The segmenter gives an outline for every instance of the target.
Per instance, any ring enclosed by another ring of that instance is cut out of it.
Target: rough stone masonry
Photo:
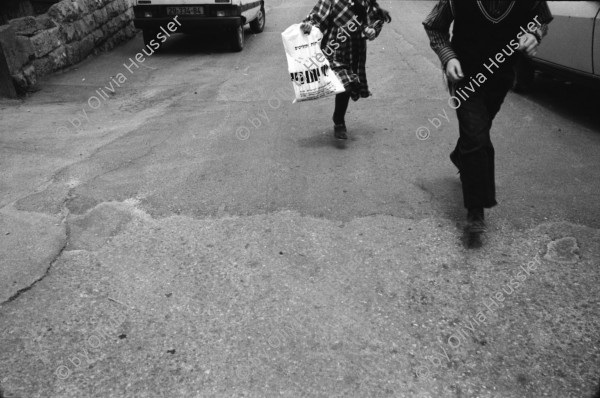
[[[55,4],[44,14],[13,19],[6,25],[0,26],[0,45],[8,62],[9,72],[17,88],[22,91],[34,86],[40,77],[77,63],[96,51],[105,51],[134,36],[136,32],[132,22],[133,16],[133,0],[64,0]]]

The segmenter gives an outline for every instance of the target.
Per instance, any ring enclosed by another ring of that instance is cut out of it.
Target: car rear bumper
[[[241,17],[191,17],[180,17],[181,26],[177,31],[190,31],[211,28],[235,28],[241,25],[242,21]],[[162,27],[166,27],[169,23],[173,21],[173,18],[134,18],[134,26],[139,29],[151,29],[158,30]]]
[[[176,17],[181,24],[177,30],[181,32],[199,30],[206,28],[235,28],[241,25],[243,20],[241,7],[229,4],[224,4],[220,5],[215,4],[198,6],[198,8],[202,8],[201,15],[189,15],[181,14]],[[186,5],[175,5],[171,6],[163,5],[139,5],[133,7],[134,11],[134,24],[136,28],[143,29],[156,29],[165,28],[172,21],[175,15],[170,15],[169,8],[181,7],[185,9]]]

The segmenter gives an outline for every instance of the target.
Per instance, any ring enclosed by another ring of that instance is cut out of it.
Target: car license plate
[[[167,7],[167,15],[171,16],[176,15],[204,15],[204,8],[201,6],[197,6],[193,7]]]

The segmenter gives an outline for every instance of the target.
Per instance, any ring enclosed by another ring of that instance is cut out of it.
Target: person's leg
[[[361,94],[360,61],[361,49],[366,55],[366,41],[357,34],[356,37],[352,36],[346,42],[343,46],[343,50],[336,51],[336,58],[332,64],[332,68],[336,73],[344,85],[346,91],[336,95],[335,104],[335,109],[333,117],[334,125],[334,134],[337,139],[347,139],[347,131],[345,123],[345,118],[348,108],[350,99],[357,100]]]
[[[495,198],[489,188],[494,182],[489,180],[490,174],[490,167],[493,163],[493,159],[490,159],[490,153],[489,149],[491,145],[490,136],[491,119],[485,101],[484,93],[480,92],[474,94],[457,109],[457,115],[459,122],[459,139],[452,157],[459,168],[463,192],[464,206],[468,209],[481,209],[494,206],[496,203]]]
[[[346,121],[345,119],[348,108],[348,104],[350,103],[350,93],[346,92],[339,94],[335,96],[335,110],[333,113],[333,136],[339,140],[348,140],[348,131],[346,128]]]
[[[333,119],[334,124],[339,125],[345,125],[345,116],[349,105],[350,97],[350,93],[346,92],[335,95],[335,108],[334,112]]]
[[[495,168],[495,152],[490,135],[490,130],[494,119],[499,110],[512,82],[512,76],[503,73],[498,75],[475,93],[457,109],[460,135],[457,145],[451,156],[453,163],[459,168],[463,190],[464,204],[468,211],[468,219],[471,232],[484,232],[484,208],[490,208],[496,205]]]
[[[369,97],[365,92],[365,87],[369,87],[366,76],[366,62],[367,48],[366,39],[359,36],[357,37],[353,37],[352,42],[352,71],[357,77],[357,79],[351,90],[351,100],[356,101],[362,97]]]
[[[489,87],[485,92],[485,101],[489,117],[490,117],[490,130],[492,125],[493,121],[500,110],[505,98],[513,83],[514,77],[512,70],[508,69],[499,72],[490,82]],[[487,152],[488,162],[488,179],[487,177],[488,185],[486,186],[487,192],[486,196],[496,198],[495,173],[495,151],[490,137],[489,144],[484,148]]]
[[[334,134],[335,138],[343,140],[347,139],[347,129],[345,123],[345,117],[348,107],[350,99],[350,92],[345,92],[336,95],[335,102],[335,108],[333,117],[334,127]]]

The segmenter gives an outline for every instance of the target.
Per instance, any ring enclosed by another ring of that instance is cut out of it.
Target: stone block
[[[58,70],[68,66],[68,60],[66,50],[66,46],[62,46],[52,51],[48,56],[52,65],[52,71]]]
[[[55,22],[51,18],[46,15],[42,15],[37,17],[29,16],[10,20],[9,23],[13,28],[16,34],[22,36],[32,36],[41,31],[45,30],[50,29],[57,26]]]
[[[11,77],[13,81],[16,88],[20,91],[26,91],[24,90],[28,87],[28,83],[27,80],[24,75],[23,72],[20,72],[15,74],[11,75]]]
[[[83,59],[80,53],[79,46],[77,43],[73,43],[65,46],[66,52],[67,61],[68,65],[73,65],[79,62]]]
[[[30,38],[16,36],[14,30],[11,25],[2,25],[0,28],[0,45],[5,56],[10,74],[15,74],[19,72],[23,65],[25,65],[33,55],[33,50],[30,43],[28,44]]]
[[[121,26],[120,21],[118,17],[114,17],[109,23],[112,34],[116,33],[120,28]]]
[[[134,25],[132,21],[125,27],[126,38],[130,39],[136,36],[137,34],[137,30]]]
[[[109,24],[107,23],[103,25],[98,29],[101,29],[103,33],[104,37],[108,37],[111,36]]]
[[[83,19],[84,22],[88,31],[88,32],[92,32],[99,27],[95,20],[92,14],[89,15],[86,15]]]
[[[125,12],[129,7],[129,6],[126,0],[115,0],[114,2],[119,13],[121,14]]]
[[[89,2],[84,0],[78,0],[77,2],[76,0],[76,5],[78,12],[79,16],[81,17],[81,16],[93,13],[93,9],[90,10],[90,8],[88,5]]]
[[[111,36],[115,33],[118,28],[116,23],[114,19],[110,19],[104,26],[103,24],[103,31],[105,32],[105,36],[107,37]]]
[[[118,6],[114,0],[112,0],[104,7],[107,9],[110,18],[117,16],[119,12],[118,10]]]
[[[97,26],[101,26],[105,24],[107,22],[108,18],[108,14],[106,8],[102,8],[97,10],[92,14]]]
[[[114,13],[116,13],[116,15],[120,14],[121,10],[121,5],[119,1],[117,0],[113,0],[110,4],[109,6],[111,7]]]
[[[111,40],[112,38],[113,45],[116,45],[122,42],[125,38],[125,34],[124,34],[123,30],[119,30],[112,36]]]
[[[20,54],[22,55],[25,62],[32,61],[35,57],[33,47],[30,38],[22,36],[16,36],[16,46]]]
[[[35,69],[35,74],[38,78],[39,77],[46,75],[54,71],[54,66],[51,60],[48,56],[44,56],[46,57],[39,58],[33,61],[32,64]]]
[[[115,3],[117,2],[112,2],[106,6],[106,9],[108,13],[108,17],[110,18],[114,18],[118,16],[120,14],[117,3],[116,5]]]
[[[87,10],[88,13],[91,14],[95,12],[101,5],[100,2],[99,2],[95,0],[80,0],[84,2],[85,2],[85,6]]]
[[[13,19],[9,21],[10,26],[13,28],[16,34],[25,35],[31,36],[32,35],[39,31],[38,25],[35,17],[31,16],[27,16],[25,17]]]
[[[127,20],[123,15],[122,15],[115,19],[116,25],[115,33],[123,29],[128,21]]]
[[[37,77],[35,69],[32,64],[29,64],[25,67],[18,73],[11,75],[13,82],[18,92],[23,93],[27,92],[30,88],[36,85],[37,81]]]
[[[86,36],[90,33],[89,28],[84,20],[79,20],[71,23],[65,23],[61,25],[62,36],[63,40],[67,43],[75,42]]]
[[[111,40],[109,39],[108,39],[102,43],[97,47],[100,51],[105,52],[109,51],[114,47]]]
[[[61,28],[62,36],[65,42],[68,43],[79,40],[80,38],[80,33],[77,28],[77,25],[74,23],[64,23],[66,24],[62,24],[60,28]]]
[[[118,30],[114,34],[107,36],[108,38],[100,45],[99,49],[103,51],[108,51],[115,47],[121,43],[132,38],[136,36],[137,32],[132,22],[130,24]]]
[[[76,44],[78,45],[81,58],[83,59],[89,55],[90,54],[91,54],[94,48],[94,39],[92,35],[89,35],[85,37],[79,42]]]
[[[17,90],[12,77],[11,76],[12,74],[8,65],[8,62],[1,46],[0,47],[0,96],[12,98],[17,98]]]
[[[123,14],[120,14],[118,18],[117,17],[119,27],[121,28],[125,26],[128,22],[132,21],[126,13],[121,13]]]
[[[75,22],[74,23],[79,33],[79,37],[80,39],[86,36],[92,32],[93,30],[90,26],[86,24],[86,22],[82,19]]]
[[[57,22],[72,22],[80,17],[80,8],[77,2],[73,2],[69,0],[63,0],[51,6],[47,14]]]
[[[96,29],[91,35],[93,38],[95,47],[96,46],[100,44],[100,43],[104,41],[105,37],[104,33],[101,29]]]
[[[34,64],[30,64],[23,68],[23,72],[22,72],[25,79],[28,87],[34,86],[37,82],[37,76],[36,71],[33,65]]]
[[[57,27],[41,32],[31,38],[31,42],[34,51],[34,55],[38,58],[44,56],[63,44],[61,38],[61,33],[60,28]]]
[[[45,14],[36,17],[36,22],[40,30],[44,30],[53,28],[58,26],[54,20],[49,16]]]

